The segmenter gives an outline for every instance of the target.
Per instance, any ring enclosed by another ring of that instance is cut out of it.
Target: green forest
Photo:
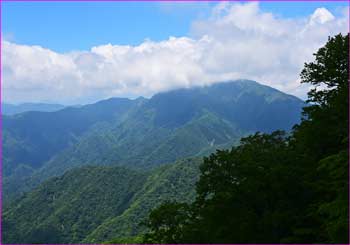
[[[314,60],[305,64],[300,76],[302,83],[311,87],[306,102],[250,80],[241,80],[218,83],[210,86],[175,90],[157,94],[150,98],[125,99],[114,98],[83,106],[63,108],[57,111],[29,112],[3,116],[3,180],[2,243],[44,244],[51,243],[111,243],[115,244],[142,243],[152,244],[197,243],[349,243],[349,36],[340,34],[329,38],[327,43],[314,54]]]
[[[36,189],[23,196],[3,214],[3,225],[8,230],[4,235],[4,241],[15,241],[19,243],[98,243],[107,242],[117,237],[131,237],[145,231],[146,226],[140,225],[146,218],[148,214],[157,204],[167,200],[193,202],[195,192],[195,184],[198,179],[200,159],[190,159],[163,166],[150,172],[144,172],[132,170],[123,167],[101,166],[87,166],[69,171],[62,176],[53,178],[44,183]]]

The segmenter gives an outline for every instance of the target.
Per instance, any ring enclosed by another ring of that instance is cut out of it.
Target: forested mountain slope
[[[275,129],[284,129],[289,130],[298,120],[303,102],[297,98],[283,93],[277,90],[249,80],[237,80],[237,81],[217,83],[210,86],[175,90],[156,94],[151,99],[140,98],[134,100],[115,98],[76,108],[68,108],[55,112],[28,112],[11,116],[3,116],[4,196],[5,201],[30,189],[51,176],[59,176],[69,169],[84,165],[120,165],[141,169],[149,169],[168,162],[172,162],[185,157],[198,156],[212,152],[221,146],[231,146],[238,142],[241,137],[256,131],[269,132]]]
[[[138,225],[147,217],[149,212],[164,200],[192,201],[194,197],[194,185],[198,178],[200,159],[189,159],[157,168],[150,172],[136,171],[121,167],[93,166],[87,166],[69,171],[62,176],[52,178],[14,202],[3,214],[4,243],[59,243],[102,242],[113,238],[136,235],[147,227]]]

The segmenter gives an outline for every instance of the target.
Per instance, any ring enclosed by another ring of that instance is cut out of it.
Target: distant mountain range
[[[52,112],[26,112],[9,116],[3,116],[3,172],[4,176],[3,193],[6,216],[6,229],[15,229],[7,235],[8,242],[17,243],[19,235],[32,224],[27,237],[39,237],[41,226],[46,225],[54,231],[60,230],[60,236],[53,242],[103,242],[115,237],[136,235],[139,229],[132,225],[134,217],[138,220],[145,215],[143,208],[138,208],[149,199],[136,199],[145,188],[151,188],[143,193],[148,196],[159,182],[159,178],[175,166],[181,168],[174,172],[181,172],[185,167],[179,163],[168,164],[182,159],[205,156],[218,149],[227,148],[239,143],[241,137],[258,131],[269,132],[280,129],[288,130],[300,120],[301,109],[306,104],[298,98],[249,80],[238,80],[227,82],[217,83],[210,86],[181,89],[156,94],[150,99],[140,98],[133,100],[121,98],[113,98],[77,108],[66,108]],[[193,191],[195,176],[186,181],[183,173],[172,177],[163,184],[180,190],[171,194],[157,194],[160,199],[171,197],[183,199]],[[127,183],[123,179],[135,179],[135,191],[123,189],[121,196],[105,195],[101,175],[109,174],[109,170],[113,174],[120,175],[121,182],[116,178],[111,186],[117,190]],[[103,213],[97,212],[98,217],[93,222],[85,220],[97,210],[104,209],[113,201],[121,203]],[[97,195],[92,211],[79,204],[92,195]],[[82,171],[93,172],[91,179],[92,187],[82,175]],[[35,210],[31,211],[31,207],[37,207],[41,210],[47,210],[47,214],[39,217]],[[184,180],[191,187],[181,192],[181,184]],[[145,210],[151,209],[158,203],[152,201]],[[79,198],[77,193],[69,193],[69,189],[83,192]],[[67,224],[66,214],[75,221]],[[37,242],[27,238],[26,243]],[[49,204],[39,204],[49,200]],[[52,224],[62,224],[63,228]],[[100,166],[91,168],[86,165]],[[87,185],[91,187],[83,189]]]
[[[66,106],[58,104],[38,103],[24,103],[16,105],[12,104],[4,103],[1,104],[2,108],[2,114],[5,115],[12,115],[20,113],[29,111],[33,111],[50,112],[57,111],[66,107]]]

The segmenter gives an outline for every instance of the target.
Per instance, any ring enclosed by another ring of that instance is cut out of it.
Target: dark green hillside
[[[11,203],[11,208],[4,212],[3,218],[4,243],[75,243],[80,241],[101,224],[105,219],[118,216],[129,207],[134,196],[143,185],[146,180],[146,174],[116,167],[85,167],[78,169],[72,170],[61,177],[57,177],[49,180],[31,192],[28,193],[18,200]],[[45,240],[48,236],[50,240]]]
[[[120,238],[137,234],[146,228],[138,224],[147,217],[148,213],[160,203],[165,200],[192,201],[194,197],[194,185],[198,178],[200,160],[193,159],[181,161],[177,163],[163,166],[147,174],[118,167],[87,167],[79,168],[69,171],[61,177],[55,177],[43,183],[37,188],[10,204],[8,209],[3,213],[3,231],[5,243],[67,243],[90,242],[103,242],[115,238]]]
[[[203,111],[200,115],[183,126],[178,128],[171,133],[168,138],[149,154],[142,162],[147,166],[151,164],[160,164],[163,162],[170,162],[179,158],[179,156],[187,157],[192,156],[202,156],[208,151],[215,151],[221,144],[228,143],[233,144],[238,142],[245,132],[241,130],[231,123],[208,111]]]
[[[194,200],[195,190],[195,183],[197,182],[199,175],[199,166],[202,161],[201,159],[190,159],[177,162],[173,164],[166,165],[156,169],[151,173],[142,187],[133,198],[130,206],[119,216],[107,219],[89,235],[84,240],[85,243],[99,243],[112,240],[118,238],[129,237],[139,235],[145,231],[146,227],[138,224],[144,221],[150,211],[157,207],[161,202],[169,200],[176,201],[192,202]]]

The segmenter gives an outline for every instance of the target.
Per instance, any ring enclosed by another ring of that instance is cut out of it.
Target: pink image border
[[[244,1],[234,0],[175,0],[169,1],[171,0],[100,0],[102,1],[94,0],[33,0],[0,0],[0,36],[1,40],[0,45],[0,101],[2,105],[2,87],[3,89],[2,72],[2,2],[175,2],[190,3],[199,2],[197,3],[206,2],[282,2],[305,2],[306,5],[309,2],[348,2],[348,33],[350,33],[350,0],[288,0],[246,0]],[[2,106],[0,107],[0,166],[0,214],[1,212],[0,221],[0,244],[2,244],[2,210],[2,178],[3,174],[2,169],[2,138]],[[349,173],[349,178],[350,176],[350,166],[348,167]],[[348,142],[349,151],[350,149],[350,142]],[[348,196],[350,204],[350,192]],[[350,133],[350,124],[349,126],[348,131]],[[349,242],[350,240],[350,230],[349,232]],[[84,244],[87,245],[96,245],[94,244]],[[350,84],[350,76],[348,80]],[[350,157],[347,161],[350,162]],[[350,114],[350,107],[349,109],[349,116]],[[350,215],[348,220],[350,221]],[[236,245],[241,245],[240,243]],[[350,88],[349,93],[350,95]],[[350,45],[349,48],[350,51]],[[349,66],[350,69],[350,63]],[[350,228],[350,222],[349,226]]]

